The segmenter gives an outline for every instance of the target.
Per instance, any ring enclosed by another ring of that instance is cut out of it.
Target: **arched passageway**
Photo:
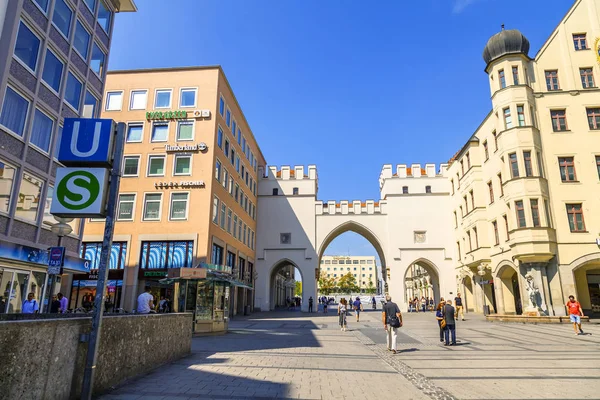
[[[440,300],[441,296],[440,291],[440,283],[439,274],[433,264],[425,260],[419,260],[409,265],[404,275],[405,301],[408,305],[416,298],[421,306],[423,297],[427,300],[433,299],[433,305],[437,304]]]
[[[580,303],[582,308],[586,314],[600,315],[600,255],[596,257],[588,257],[573,268],[573,276],[575,287],[575,293],[565,293],[565,298],[573,294]]]
[[[293,301],[296,296],[296,277],[297,273],[302,279],[301,271],[290,260],[280,260],[272,269],[270,277],[270,310],[282,309],[286,309],[290,307],[290,302]]]
[[[504,314],[515,315],[521,315],[523,311],[523,305],[520,291],[519,274],[515,269],[508,265],[505,265],[499,272],[497,282],[501,291],[504,310]]]
[[[476,303],[472,278],[468,275],[465,275],[462,280],[464,291],[460,292],[463,299],[463,307],[466,312],[475,312],[476,307]]]

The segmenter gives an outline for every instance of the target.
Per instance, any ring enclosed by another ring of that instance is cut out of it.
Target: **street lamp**
[[[486,314],[486,310],[485,288],[484,284],[483,277],[486,273],[486,265],[482,264],[481,264],[476,268],[478,269],[477,273],[480,277],[480,283],[482,291],[483,305],[483,306],[482,310],[484,315],[488,315]]]
[[[67,223],[74,221],[74,218],[66,218],[55,216],[54,215],[54,219],[58,222],[51,226],[51,231],[58,236],[58,241],[57,245],[59,248],[62,244],[63,237],[69,235],[73,230],[71,226]]]

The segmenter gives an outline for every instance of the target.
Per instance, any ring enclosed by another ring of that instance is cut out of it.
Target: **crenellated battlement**
[[[328,202],[318,201],[315,202],[315,210],[317,215],[349,214],[353,214],[357,215],[362,214],[385,214],[386,201],[377,201],[372,200],[362,201],[358,200],[350,201],[345,200],[340,202],[332,201],[326,201]]]
[[[266,172],[263,167],[258,167],[258,175],[260,179],[275,180],[300,180],[304,179],[313,180],[317,180],[317,169],[316,165],[309,165],[306,170],[303,165],[299,166],[294,166],[284,165],[279,168],[276,166],[269,166]]]
[[[385,179],[408,179],[425,177],[428,178],[432,178],[445,177],[448,168],[448,164],[440,164],[438,169],[436,172],[436,164],[428,163],[423,167],[419,164],[413,164],[409,165],[405,164],[400,164],[396,165],[395,172],[392,164],[385,164],[382,168],[379,179],[380,189],[383,185]]]

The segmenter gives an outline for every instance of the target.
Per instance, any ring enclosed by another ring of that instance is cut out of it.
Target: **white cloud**
[[[462,12],[464,9],[481,0],[455,0],[454,2],[453,13],[457,14]]]

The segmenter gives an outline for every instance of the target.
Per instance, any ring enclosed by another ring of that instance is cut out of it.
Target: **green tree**
[[[351,272],[348,272],[348,273],[344,275],[339,279],[338,286],[341,293],[348,294],[358,291],[359,289],[355,278]]]
[[[327,275],[324,271],[322,271],[318,280],[319,289],[320,293],[324,295],[328,295],[332,293],[336,287],[336,283],[335,278],[329,277]]]
[[[369,278],[368,286],[366,290],[367,293],[370,294],[374,294],[376,292],[376,288],[374,286],[373,282],[371,278]]]
[[[297,296],[301,297],[302,295],[302,282],[300,281],[295,281],[295,296]]]

